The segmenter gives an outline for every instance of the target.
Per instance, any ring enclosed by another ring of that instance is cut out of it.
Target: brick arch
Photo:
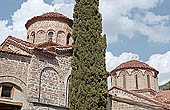
[[[134,75],[138,74],[143,75],[144,75],[142,71],[138,69],[133,69],[135,70],[132,70],[131,74]]]
[[[25,92],[26,88],[26,83],[20,79],[16,77],[12,76],[0,76],[0,83],[10,83],[16,85],[24,92]]]
[[[46,41],[47,40],[46,36],[46,32],[43,30],[38,30],[36,34],[36,43],[42,43]]]
[[[117,77],[125,75],[126,76],[130,75],[128,71],[126,70],[121,70],[118,75]]]
[[[153,71],[147,70],[144,72],[144,74],[149,75],[154,77],[154,74],[151,72]]]
[[[41,71],[40,75],[39,90],[39,102],[41,102],[51,104],[58,104],[59,102],[59,78],[58,73],[54,68],[50,67],[46,67]]]
[[[63,30],[59,30],[61,31],[58,31],[57,36],[56,43],[61,45],[65,45],[66,43],[66,34]]]

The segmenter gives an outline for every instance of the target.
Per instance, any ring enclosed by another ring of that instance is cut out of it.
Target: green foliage
[[[106,40],[106,36],[101,36],[102,30],[102,19],[101,15],[98,10],[99,2],[99,0],[76,0],[76,5],[75,3],[73,18],[74,18],[73,25],[73,39],[74,41],[72,45],[73,49],[72,66],[71,78],[69,88],[69,104],[70,110],[106,110],[107,96],[107,88],[106,69],[105,62]]]
[[[163,90],[170,90],[170,81],[164,85],[163,86]]]

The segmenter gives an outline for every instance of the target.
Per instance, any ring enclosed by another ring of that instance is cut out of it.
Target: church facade
[[[72,34],[72,27],[73,21],[65,16],[61,14],[53,12],[49,12],[39,16],[33,17],[32,19],[28,20],[25,26],[27,30],[27,40],[25,41],[17,38],[13,36],[8,36],[5,41],[1,44],[0,51],[0,110],[68,110],[68,94],[69,82],[71,71],[72,45],[73,40],[71,36]],[[138,61],[130,61],[125,63],[124,63],[119,66],[111,72],[107,72],[107,76],[111,76],[112,82],[111,80],[112,87],[109,91],[109,95],[107,109],[110,110],[170,110],[170,96],[166,95],[170,93],[169,91],[159,92],[158,85],[158,71],[146,64],[142,62]]]
[[[0,110],[61,110],[68,110],[68,86],[69,76],[71,72],[72,40],[71,36],[72,32],[72,20],[59,13],[49,12],[51,13],[46,13],[40,16],[37,16],[27,21],[25,26],[27,30],[27,41],[22,40],[12,36],[8,36],[6,40],[1,44],[0,55],[0,101]]]

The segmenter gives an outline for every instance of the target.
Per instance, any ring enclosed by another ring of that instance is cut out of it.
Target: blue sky
[[[103,16],[103,31],[107,36],[108,41],[107,54],[106,52],[107,58],[107,70],[110,71],[120,64],[126,61],[133,59],[137,59],[145,62],[157,69],[160,73],[159,78],[159,84],[162,84],[170,80],[170,57],[169,59],[170,53],[170,0],[100,0],[100,11]],[[26,21],[34,16],[39,15],[46,12],[52,11],[56,11],[62,13],[68,17],[72,18],[73,8],[74,4],[74,0],[2,0],[0,6],[0,32],[1,37],[0,42],[2,42],[8,35],[12,35],[18,37],[22,39],[26,39],[26,31],[24,25]]]

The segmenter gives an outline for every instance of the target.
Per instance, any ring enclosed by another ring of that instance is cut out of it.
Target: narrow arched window
[[[51,42],[53,37],[53,32],[50,32],[48,33],[49,39]]]
[[[123,88],[126,88],[126,77],[127,76],[123,75]]]
[[[71,35],[70,32],[67,36],[67,40],[66,44],[69,45]]]
[[[150,78],[148,74],[147,76],[147,80],[148,88],[150,88]]]
[[[33,44],[35,41],[35,32],[33,32],[31,34]]]
[[[27,35],[27,39],[29,39],[29,35]]]
[[[136,73],[135,77],[136,83],[136,89],[138,89],[138,77]]]

